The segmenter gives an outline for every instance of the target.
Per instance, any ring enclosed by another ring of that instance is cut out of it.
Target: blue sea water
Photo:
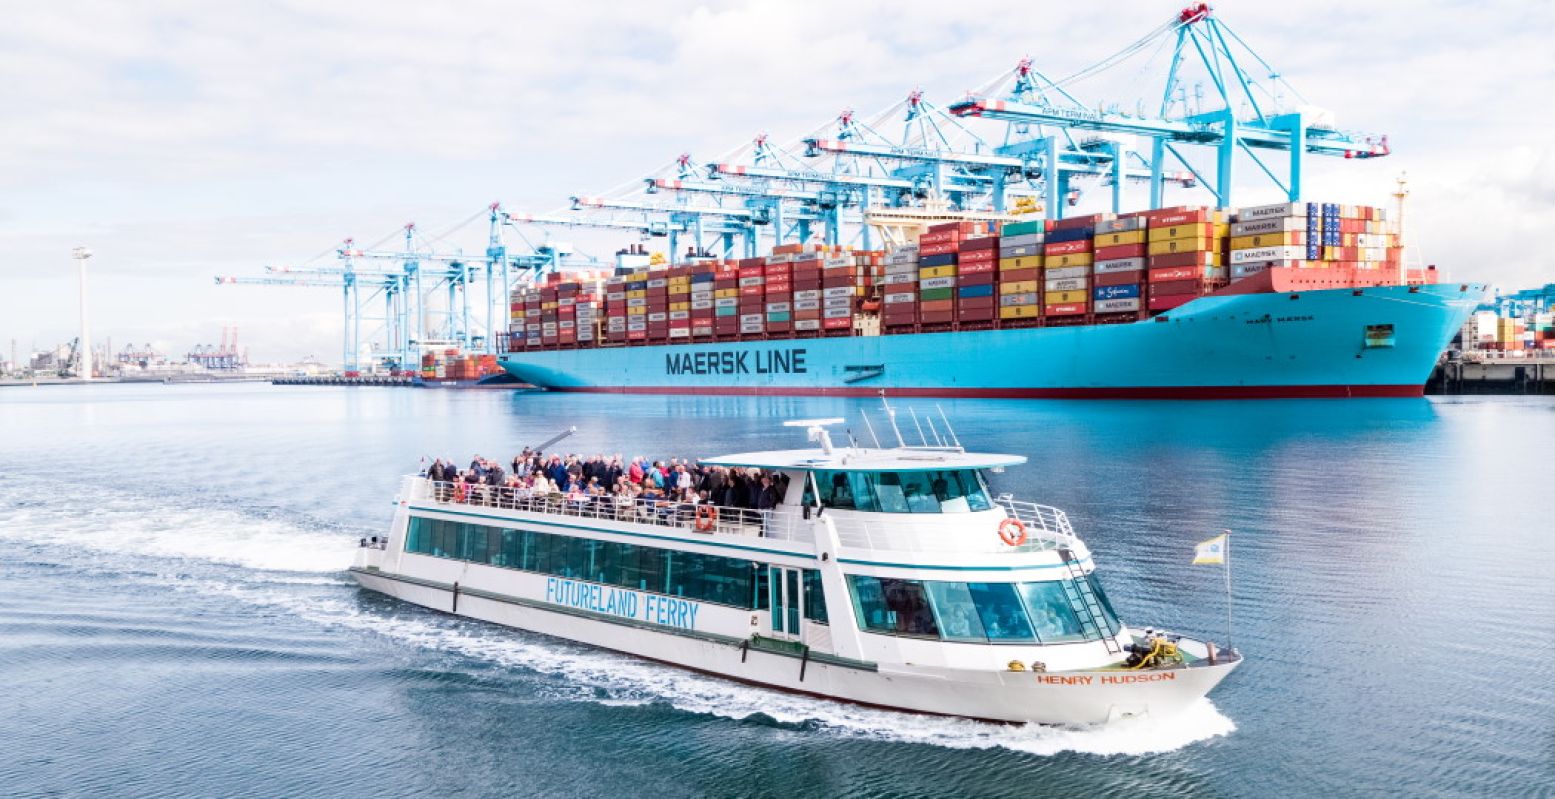
[[[1248,661],[1204,703],[1181,716],[1082,730],[992,725],[871,710],[775,693],[409,606],[357,589],[344,573],[359,537],[383,532],[398,479],[424,456],[503,457],[575,424],[567,450],[691,456],[802,445],[781,419],[841,415],[860,436],[867,400],[576,396],[478,391],[241,386],[91,386],[0,389],[0,796],[751,796],[1332,795],[1491,796],[1550,795],[1555,782],[1555,501],[1551,488],[1555,402],[1547,398],[1231,402],[941,402],[968,448],[1027,454],[1031,463],[992,477],[996,489],[1065,508],[1094,551],[1118,612],[1129,621],[1223,638],[1227,623],[1222,571],[1188,565],[1194,542],[1233,529],[1234,641]]]

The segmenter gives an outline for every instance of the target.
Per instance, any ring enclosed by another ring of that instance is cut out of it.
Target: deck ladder
[[[1110,627],[1106,625],[1104,613],[1080,563],[1068,547],[1059,548],[1060,557],[1068,570],[1071,579],[1064,584],[1066,597],[1081,623],[1082,629],[1087,635],[1100,637],[1109,653],[1118,654],[1122,651]]]

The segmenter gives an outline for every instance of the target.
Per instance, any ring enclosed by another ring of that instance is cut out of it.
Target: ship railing
[[[549,515],[660,526],[700,533],[715,533],[799,540],[797,526],[798,516],[784,509],[764,510],[693,503],[667,498],[635,498],[610,495],[592,495],[564,492],[538,492],[525,488],[420,479],[412,498],[444,505],[468,506]]]
[[[1030,516],[1031,521],[1020,519],[1026,526],[1026,537],[1022,543],[1012,546],[1001,539],[998,533],[999,517],[981,517],[987,521],[981,525],[971,520],[979,517],[965,514],[938,514],[932,516],[933,524],[918,524],[923,519],[901,518],[903,514],[889,514],[890,519],[880,519],[881,514],[838,514],[831,514],[841,546],[881,551],[998,554],[1050,551],[1071,544],[1071,536],[1059,531],[1055,518],[1049,513],[1044,527],[1038,514]],[[1006,515],[1019,518],[1006,509]]]
[[[1060,544],[1068,545],[1073,542],[1075,535],[1066,513],[1058,508],[1025,501],[1015,500],[1010,494],[1001,494],[995,498],[995,503],[1004,509],[1007,515],[1019,521],[1027,528],[1028,536],[1055,538]]]

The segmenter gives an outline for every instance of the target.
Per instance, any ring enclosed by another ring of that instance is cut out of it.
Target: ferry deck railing
[[[638,498],[558,492],[536,492],[526,488],[416,479],[413,498],[443,504],[474,506],[539,514],[653,525],[693,532],[751,536],[811,543],[813,539],[803,507],[785,506],[770,510],[691,503],[669,498]],[[842,546],[880,551],[956,553],[1000,553],[1046,551],[1073,545],[1077,539],[1063,510],[1001,495],[992,501],[1008,516],[1023,523],[1027,540],[1013,548],[999,539],[994,524],[987,531],[947,530],[946,521],[961,521],[965,514],[876,514],[827,510]]]

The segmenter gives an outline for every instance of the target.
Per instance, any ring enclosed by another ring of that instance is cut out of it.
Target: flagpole
[[[1225,584],[1227,599],[1227,610],[1228,630],[1226,640],[1226,647],[1228,651],[1232,651],[1231,635],[1233,620],[1232,592],[1230,546],[1231,530],[1225,530],[1224,565]]]

